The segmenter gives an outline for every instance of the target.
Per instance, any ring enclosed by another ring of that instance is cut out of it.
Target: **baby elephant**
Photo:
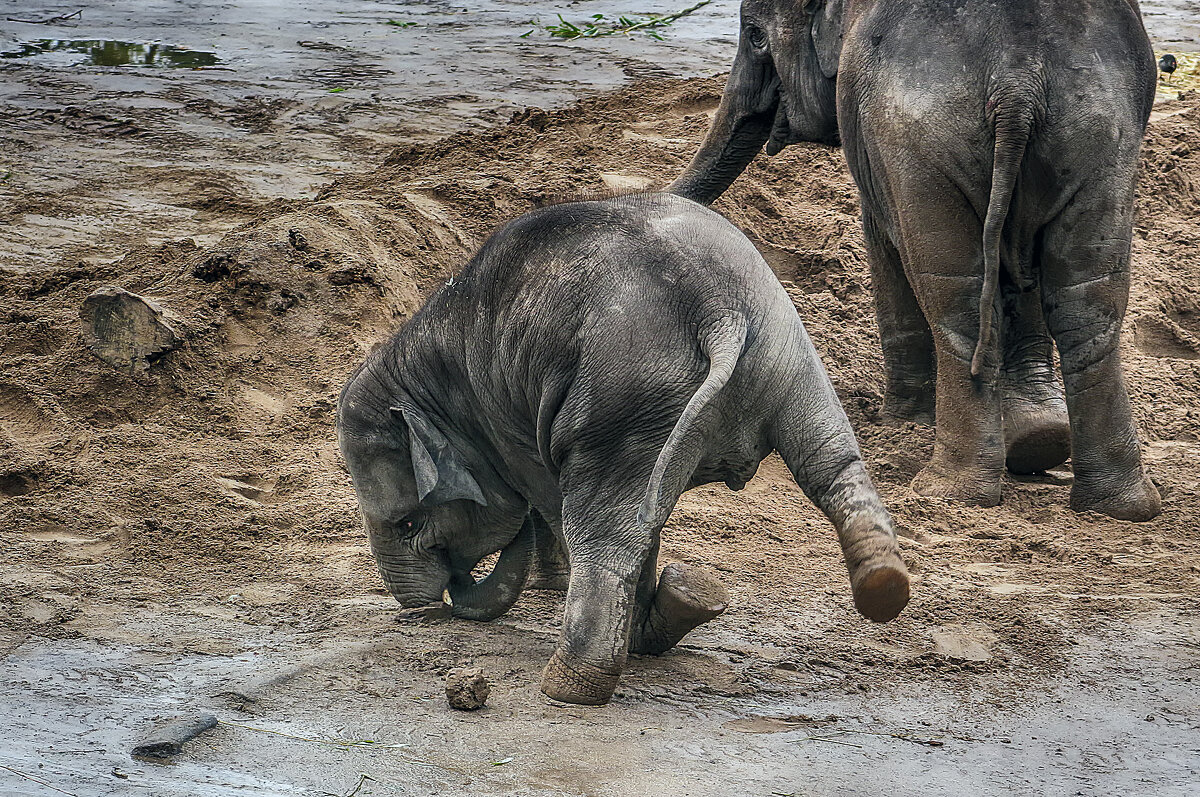
[[[693,628],[725,610],[724,587],[701,571],[671,564],[656,578],[660,531],[684,489],[719,480],[740,490],[770,450],[779,451],[801,488],[836,526],[858,611],[875,622],[894,619],[909,600],[909,583],[890,520],[864,468],[850,425],[792,303],[752,244],[724,218],[688,200],[664,193],[555,205],[525,215],[496,231],[460,274],[447,282],[395,336],[372,353],[343,389],[338,412],[338,435],[382,576],[393,596],[406,607],[439,602],[448,589],[454,616],[487,621],[512,607],[529,575],[539,515],[566,549],[571,570],[561,637],[543,676],[542,690],[555,700],[603,705],[614,690],[629,652],[658,654],[669,649]],[[502,551],[492,573],[476,583],[470,572],[484,557]]]

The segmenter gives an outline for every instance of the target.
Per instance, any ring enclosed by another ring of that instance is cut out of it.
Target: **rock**
[[[196,716],[177,718],[154,727],[143,741],[134,747],[131,754],[136,758],[167,759],[179,754],[182,750],[185,743],[218,725],[218,719],[212,714],[200,714]]]
[[[114,367],[135,374],[145,373],[152,360],[177,347],[179,340],[177,333],[168,321],[170,316],[162,307],[145,298],[116,287],[106,286],[95,291],[84,300],[81,310],[85,343],[93,354]]]
[[[455,668],[448,673],[446,683],[446,693],[449,704],[453,709],[468,711],[483,707],[490,692],[488,681],[479,668]]]

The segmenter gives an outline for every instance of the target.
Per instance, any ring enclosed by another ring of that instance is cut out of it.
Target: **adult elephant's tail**
[[[990,197],[984,223],[983,237],[984,274],[980,304],[979,333],[971,364],[971,376],[978,376],[982,369],[984,356],[991,343],[994,307],[999,281],[1001,237],[1010,207],[1015,186],[1031,131],[1033,119],[1033,109],[1025,103],[1006,106],[1003,101],[996,112],[994,162]]]

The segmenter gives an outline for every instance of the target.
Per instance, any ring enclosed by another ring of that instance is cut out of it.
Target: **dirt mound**
[[[332,420],[337,394],[348,373],[503,221],[557,197],[662,186],[678,173],[697,147],[723,87],[719,80],[649,82],[554,113],[529,111],[492,130],[397,149],[375,172],[329,185],[316,201],[272,208],[207,249],[185,240],[136,251],[109,266],[61,265],[36,272],[1,272],[0,522],[11,542],[0,555],[0,600],[14,609],[0,616],[0,653],[30,636],[108,635],[105,624],[139,606],[220,606],[232,592],[239,621],[315,631],[353,623],[346,599],[381,590],[359,529],[353,493],[336,451]],[[680,660],[662,671],[673,692],[735,696],[790,688],[795,676],[855,688],[921,673],[991,672],[998,695],[1059,667],[1075,633],[1111,626],[1138,593],[1194,605],[1200,569],[1196,470],[1200,425],[1200,96],[1159,106],[1147,143],[1135,246],[1134,283],[1123,353],[1150,469],[1167,505],[1160,520],[1140,526],[1068,512],[1069,472],[1009,482],[1002,507],[986,511],[918,499],[906,488],[933,444],[928,428],[880,425],[881,363],[854,187],[838,150],[796,145],[775,158],[760,157],[716,207],[750,235],[791,294],[852,418],[872,471],[899,523],[916,582],[913,604],[897,623],[869,627],[855,617],[833,532],[772,458],[742,495],[707,486],[685,496],[665,532],[664,559],[714,566],[723,571],[735,600],[719,631],[757,646],[718,671]],[[117,372],[86,351],[78,315],[85,296],[110,284],[152,299],[175,314],[181,344],[140,375]],[[555,598],[532,596],[517,615],[553,630]],[[163,644],[215,646],[178,632]],[[146,637],[126,622],[125,639]],[[231,198],[205,194],[206,207]]]

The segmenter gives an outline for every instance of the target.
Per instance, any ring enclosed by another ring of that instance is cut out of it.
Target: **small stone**
[[[454,668],[448,673],[446,683],[446,693],[449,704],[454,709],[467,711],[476,710],[484,706],[490,692],[488,681],[480,668]]]
[[[84,300],[81,309],[85,342],[92,353],[114,367],[135,374],[146,373],[152,360],[177,347],[179,341],[175,330],[168,321],[170,316],[163,308],[148,299],[113,286],[106,286],[95,291]]]
[[[295,228],[291,228],[288,232],[289,242],[295,249],[302,251],[308,249],[308,243],[307,239],[301,231]]]
[[[194,716],[177,718],[154,727],[143,741],[132,749],[132,757],[144,759],[168,759],[182,752],[184,744],[199,735],[218,726],[218,720],[214,715],[202,713]]]

